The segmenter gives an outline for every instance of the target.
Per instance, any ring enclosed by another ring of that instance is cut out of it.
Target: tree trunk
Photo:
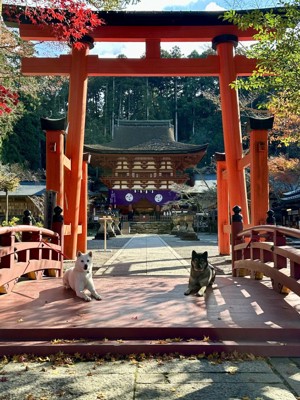
[[[6,200],[6,223],[8,223],[8,190],[5,190]]]

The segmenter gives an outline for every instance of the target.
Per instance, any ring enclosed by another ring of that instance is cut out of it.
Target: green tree
[[[5,192],[6,200],[6,207],[5,220],[7,224],[8,222],[8,217],[9,217],[8,213],[9,197],[9,193],[10,191],[14,191],[19,186],[20,180],[18,176],[13,172],[11,170],[9,166],[8,165],[0,164],[0,190]]]
[[[246,51],[248,57],[258,59],[257,68],[248,79],[239,79],[233,83],[233,86],[253,91],[260,94],[265,94],[264,103],[259,107],[266,107],[282,122],[277,122],[282,129],[289,126],[289,121],[299,126],[300,104],[300,91],[299,86],[300,64],[300,0],[293,0],[288,2],[283,0],[281,3],[282,7],[278,9],[262,10],[257,9],[247,13],[241,14],[232,10],[224,13],[224,19],[237,25],[242,29],[253,28],[257,31],[254,38],[257,42]],[[289,133],[295,140],[299,140],[299,129],[288,129]]]
[[[5,163],[16,163],[21,164],[32,170],[36,170],[41,168],[45,168],[45,161],[43,156],[45,143],[45,134],[41,131],[40,117],[60,118],[66,115],[68,88],[67,82],[58,77],[48,78],[35,78],[36,92],[34,96],[30,94],[24,94],[20,95],[20,101],[24,107],[23,114],[15,123],[10,133],[4,137],[0,149],[0,158]]]
[[[32,3],[26,0],[19,2],[11,1],[9,5],[5,4],[2,10],[2,1],[0,0],[0,63],[1,67],[0,74],[0,147],[2,139],[12,132],[15,122],[21,118],[24,112],[24,106],[20,98],[23,94],[35,98],[40,88],[46,89],[47,83],[51,83],[51,79],[39,79],[32,77],[23,77],[20,72],[20,63],[21,57],[29,57],[33,55],[35,51],[35,45],[30,42],[22,41],[17,31],[6,26],[2,18],[2,14],[7,20],[14,21],[17,25],[19,18],[24,18],[24,13],[31,22],[42,26],[47,25],[54,30],[58,38],[66,41],[79,43],[80,38],[102,22],[93,11],[94,9],[103,10],[115,10],[123,8],[127,5],[138,2],[140,0],[89,0],[82,2],[75,0],[37,0],[32,9]],[[51,18],[56,20],[56,24],[52,24]],[[19,9],[18,6],[24,7]]]
[[[222,128],[221,115],[218,96],[219,92],[218,79],[209,77],[186,78],[182,77],[91,77],[88,82],[85,142],[90,144],[105,143],[112,139],[112,126],[115,119],[157,120],[166,119],[172,120],[178,131],[178,140],[200,144],[209,142],[208,154],[205,160],[210,160],[211,155],[216,151],[223,151]],[[19,96],[24,108],[23,115],[15,125],[11,134],[5,138],[0,149],[0,158],[6,163],[20,163],[33,170],[43,167],[45,136],[40,127],[40,117],[58,118],[67,115],[68,103],[68,82],[66,78],[55,77],[49,78],[39,76],[36,80],[36,95],[26,94]],[[175,47],[174,51],[164,53],[164,57],[181,56]],[[205,57],[207,53],[199,54],[193,51],[189,57]],[[177,111],[177,120],[174,116]]]
[[[33,46],[21,40],[18,34],[11,30],[7,29],[5,25],[0,21],[0,63],[1,67],[0,72],[0,143],[5,136],[10,133],[15,123],[21,116],[24,111],[24,108],[19,100],[20,94],[25,92],[34,94],[35,90],[35,86],[33,84],[33,80],[22,77],[20,70],[20,58],[23,56],[29,56],[33,54]]]

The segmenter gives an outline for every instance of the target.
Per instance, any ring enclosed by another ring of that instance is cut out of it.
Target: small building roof
[[[295,203],[300,201],[300,188],[296,188],[298,189],[291,191],[284,193],[283,192],[283,197],[281,197],[281,201],[282,201],[285,203]]]
[[[30,196],[41,196],[45,193],[46,189],[46,184],[44,183],[38,182],[34,182],[22,181],[18,187],[15,191],[10,191],[8,192],[9,196],[23,197]],[[4,191],[0,191],[0,196],[4,196],[6,195]]]

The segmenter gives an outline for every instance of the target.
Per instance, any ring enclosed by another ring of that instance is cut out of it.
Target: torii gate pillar
[[[226,162],[225,153],[215,153],[215,157],[217,164],[217,198],[218,220],[218,240],[219,254],[224,255],[230,255],[230,232],[226,230],[230,223],[229,220],[229,207],[228,188],[227,177]]]
[[[64,209],[64,137],[67,124],[66,118],[58,119],[55,120],[46,118],[41,118],[41,122],[42,130],[46,132],[46,169],[47,173],[46,178],[46,191],[53,191],[57,193],[56,203],[60,208]]]
[[[66,173],[65,197],[66,195],[64,214],[66,224],[70,224],[71,228],[71,234],[65,237],[65,244],[64,251],[67,257],[75,260],[78,241],[79,227],[79,221],[80,205],[82,182],[84,134],[86,111],[87,87],[88,78],[87,71],[87,67],[89,48],[92,48],[93,44],[91,37],[84,42],[82,41],[83,47],[78,49],[73,46],[72,51],[69,94],[68,105],[68,120],[69,124],[66,145],[66,155],[71,161],[71,170]]]
[[[79,226],[81,226],[81,232],[78,236],[78,240],[77,247],[78,251],[85,253],[87,252],[87,227],[88,221],[87,217],[88,201],[88,165],[90,162],[91,157],[90,153],[84,153],[83,156],[82,172],[81,189],[80,201],[79,218]]]
[[[269,182],[268,159],[268,130],[273,128],[274,117],[262,119],[249,118],[250,136],[250,165],[251,173],[250,177],[251,189],[251,225],[258,225],[265,224],[267,211],[269,210]]]
[[[237,79],[236,66],[234,58],[234,50],[238,42],[238,38],[234,35],[221,35],[214,38],[212,45],[217,52],[220,62],[220,71],[219,75],[220,91],[224,140],[224,144],[226,156],[226,167],[227,165],[229,199],[230,209],[239,204],[243,211],[244,224],[248,224],[249,222],[246,185],[244,169],[239,167],[239,162],[242,158],[242,141],[238,97],[238,92],[229,85]]]

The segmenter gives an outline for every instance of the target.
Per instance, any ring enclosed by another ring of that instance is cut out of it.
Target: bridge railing
[[[300,239],[300,231],[296,229],[272,225],[259,225],[240,230],[232,237],[233,243],[232,260],[233,276],[243,276],[250,275],[251,278],[260,279],[265,275],[271,278],[273,289],[281,293],[288,293],[290,290],[300,296],[300,249],[294,248],[292,239],[289,243],[288,238],[293,239]]]
[[[18,225],[11,227],[0,227],[0,294],[9,293],[20,277],[26,277],[29,279],[40,279],[44,276],[62,276],[63,270],[63,256],[62,252],[61,239],[59,234],[51,230],[35,226],[23,225]]]

